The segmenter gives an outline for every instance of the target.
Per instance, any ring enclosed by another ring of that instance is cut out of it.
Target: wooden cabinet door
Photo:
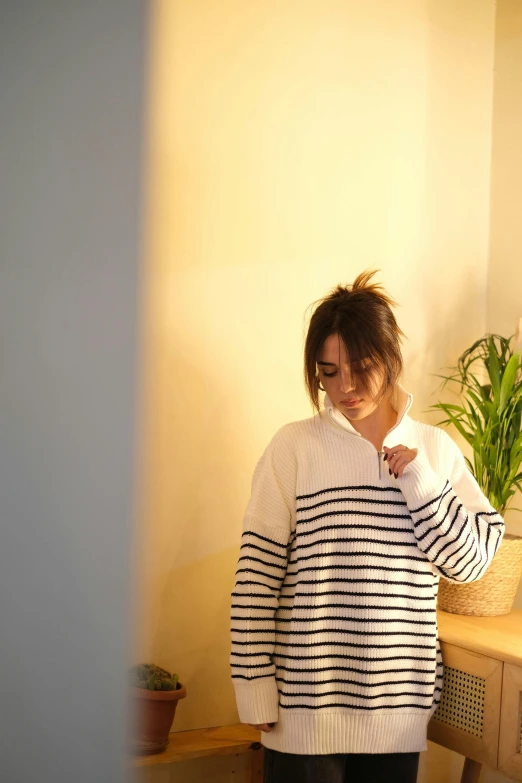
[[[522,781],[522,668],[505,662],[503,676],[501,718],[499,744],[499,758],[498,769],[513,780]]]
[[[462,755],[493,768],[497,769],[503,662],[450,644],[440,642],[444,668],[441,700],[428,725],[427,738]]]

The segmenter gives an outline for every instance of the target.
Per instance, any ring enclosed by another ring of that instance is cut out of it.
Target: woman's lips
[[[358,399],[353,401],[345,400],[341,401],[343,405],[344,405],[347,407],[354,407],[360,403],[361,401],[362,400]]]

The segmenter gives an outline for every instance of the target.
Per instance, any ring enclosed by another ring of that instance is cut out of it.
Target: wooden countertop
[[[253,744],[260,742],[261,732],[246,724],[234,725],[170,733],[168,747],[164,752],[146,756],[137,756],[132,758],[132,767],[146,767],[167,764],[177,761],[183,761],[204,756],[224,755],[242,753],[251,749]]]
[[[498,616],[484,617],[453,614],[437,609],[438,636],[441,641],[465,648],[514,665],[522,666],[522,610],[514,609],[508,614]]]

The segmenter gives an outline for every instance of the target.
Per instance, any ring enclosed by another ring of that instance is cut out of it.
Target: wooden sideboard
[[[437,609],[438,630],[444,667],[444,677],[441,701],[428,726],[427,738],[466,757],[461,783],[476,783],[483,764],[501,772],[513,780],[522,781],[522,610],[513,610],[504,616],[480,617],[453,614]]]
[[[438,630],[444,666],[444,677],[441,701],[428,726],[427,738],[466,757],[460,783],[477,783],[482,765],[496,769],[515,781],[522,781],[522,610],[512,610],[509,614],[495,617],[479,617],[451,614],[437,609]],[[250,752],[250,783],[259,783],[262,779],[263,747],[259,743],[260,733],[248,725],[240,725],[171,733],[168,749],[161,754],[133,759],[133,766],[139,768],[161,765],[203,756]]]
[[[163,753],[136,757],[132,758],[132,767],[137,768],[154,768],[159,766],[192,759],[211,756],[234,755],[248,752],[250,756],[248,778],[248,783],[262,783],[263,773],[263,753],[264,749],[260,741],[261,732],[246,724],[226,726],[170,733],[167,749]]]

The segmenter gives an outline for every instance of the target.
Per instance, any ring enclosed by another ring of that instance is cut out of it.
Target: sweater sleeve
[[[425,455],[419,450],[415,459],[406,466],[398,483],[406,500],[414,525],[414,533],[419,547],[431,562],[435,572],[452,582],[467,583],[479,580],[486,572],[502,540],[505,530],[504,520],[488,501],[466,464],[460,449],[448,435],[444,433],[452,467],[449,477],[439,475],[434,471]]]
[[[252,480],[251,494],[243,520],[241,543],[231,604],[231,647],[230,664],[240,722],[254,724],[276,722],[278,718],[279,696],[272,657],[275,646],[275,614],[278,608],[280,591],[287,569],[289,540],[295,525],[295,496],[296,462],[283,428],[274,436],[257,463]]]

